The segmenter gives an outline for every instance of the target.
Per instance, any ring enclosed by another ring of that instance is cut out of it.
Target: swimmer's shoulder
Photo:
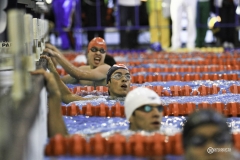
[[[90,66],[91,65],[83,65],[85,66],[81,66],[78,68],[83,69],[91,69]]]
[[[100,66],[104,68],[109,69],[111,66],[105,63],[103,63],[103,64],[99,66],[100,68]]]

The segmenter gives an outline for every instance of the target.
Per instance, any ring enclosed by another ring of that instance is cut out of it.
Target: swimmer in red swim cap
[[[87,55],[88,64],[89,64],[91,68],[95,68],[99,66],[100,65],[104,64],[104,60],[106,55],[107,46],[106,45],[105,40],[99,37],[97,37],[93,39],[89,42],[87,52],[88,52]]]
[[[103,48],[106,52],[107,48],[105,40],[100,37],[96,37],[94,38],[89,42],[88,47],[88,51],[93,47],[97,47],[95,46]]]
[[[96,87],[97,86],[102,86],[106,85],[106,77],[108,70],[110,66],[104,63],[105,55],[106,57],[107,48],[106,43],[104,39],[100,37],[96,37],[90,41],[88,46],[87,55],[87,59],[89,64],[85,66],[81,66],[78,68],[71,64],[60,52],[56,47],[50,44],[46,44],[46,49],[43,51],[50,53],[50,54],[64,69],[69,75],[64,76],[62,79],[63,82],[67,84],[67,83],[74,84],[79,83],[83,85],[87,85]]]

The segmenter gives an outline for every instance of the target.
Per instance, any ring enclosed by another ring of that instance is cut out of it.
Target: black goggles
[[[146,105],[142,106],[136,109],[144,112],[150,112],[154,109],[152,108],[156,108],[153,106],[149,105]],[[161,105],[157,106],[156,107],[160,113],[161,112],[163,111],[163,106]]]
[[[97,49],[99,48],[93,47],[90,49],[92,52],[97,52],[98,51],[103,54],[107,53],[106,52],[103,48]]]
[[[197,135],[191,136],[189,140],[188,139],[188,144],[192,146],[200,147],[205,145],[209,140],[213,141],[215,144],[220,145],[228,143],[232,142],[231,141],[231,137],[229,133],[227,132],[223,132],[225,133],[219,133],[212,135],[214,136],[209,137],[202,135]]]

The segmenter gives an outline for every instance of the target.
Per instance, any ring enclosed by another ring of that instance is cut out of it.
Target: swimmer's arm
[[[61,80],[66,84],[77,84],[78,82],[78,80],[77,79],[70,76],[70,75],[66,75],[62,77],[61,76]]]
[[[60,77],[57,72],[53,72],[55,78],[60,89],[61,93],[61,98],[62,102],[67,104],[74,101],[84,100],[88,100],[80,96],[74,94],[70,92],[70,90],[68,88],[63,82],[60,78]]]
[[[42,55],[41,58],[43,58],[47,60],[48,62],[48,67],[53,75],[54,75],[54,77],[59,88],[61,93],[61,98],[62,102],[67,103],[69,103],[73,101],[86,100],[88,100],[84,98],[77,95],[71,93],[67,86],[63,83],[58,73],[55,68],[51,59],[51,58],[45,55]]]
[[[80,81],[75,78],[69,75],[64,75],[66,76],[61,77],[61,80],[66,84],[78,84],[79,82]],[[88,67],[84,66],[80,66],[79,69],[90,69]]]
[[[79,80],[86,80],[97,81],[105,79],[106,77],[107,72],[110,67],[110,66],[105,64],[100,66],[96,68],[91,70],[87,70],[80,68],[75,67],[75,66],[68,61],[55,47],[51,45],[47,45],[49,46],[43,50],[46,52],[47,52],[54,57],[55,57],[58,62],[65,70],[69,75]]]
[[[77,79],[82,80],[97,81],[101,80],[106,79],[106,76],[108,71],[110,67],[110,66],[105,64],[103,65],[102,65],[94,69],[85,69],[79,68],[73,69],[73,68],[71,69],[72,73],[69,73],[69,75]]]
[[[94,69],[86,70],[87,69],[78,68],[74,66],[68,62],[69,64],[68,66],[67,63],[60,63],[67,73],[74,78],[80,80],[84,80],[97,81],[102,80],[106,78],[107,72],[110,67],[110,66],[105,64],[98,67]]]
[[[58,96],[53,96],[55,97],[48,96],[48,104],[49,108],[48,117],[48,137],[52,137],[57,134],[68,135],[68,132],[63,119],[61,111],[61,97],[60,95]]]
[[[57,68],[57,64],[58,64],[56,59],[53,57],[51,58],[53,63],[55,67],[56,68]]]
[[[54,58],[65,70],[69,75],[75,78],[79,77],[76,75],[80,73],[78,73],[78,68],[76,67],[68,61],[56,47],[52,45],[48,44],[46,44],[46,49],[45,47],[44,52],[46,52],[50,54],[50,55],[54,57]]]
[[[53,73],[54,75],[55,78],[56,76],[56,80],[61,92],[61,98],[62,102],[67,104],[74,101],[87,100],[89,99],[85,98],[84,98],[75,94],[71,93],[67,86],[63,83],[59,76],[57,72]]]
[[[67,104],[74,101],[88,100],[92,100],[97,98],[99,97],[85,98],[84,98],[75,94],[67,94],[63,97],[61,98],[63,98],[63,102]]]
[[[48,124],[48,136],[51,137],[55,135],[56,134],[68,135],[68,133],[64,122],[62,117],[61,108],[61,94],[59,89],[56,83],[54,76],[50,73],[49,73],[42,69],[38,70],[31,72],[31,74],[36,75],[42,74],[44,77],[46,81],[45,82],[48,93],[48,106],[49,108],[47,126]]]

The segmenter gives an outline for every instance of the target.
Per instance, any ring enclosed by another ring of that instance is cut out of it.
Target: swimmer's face
[[[106,57],[106,52],[107,48],[106,43],[104,39],[100,37],[96,37],[94,38],[89,42],[88,46],[88,50],[87,59],[89,64],[91,68],[95,68],[103,64],[104,63],[105,55]]]
[[[94,46],[93,46],[89,49],[87,57],[88,61],[89,64],[91,68],[95,68],[103,64],[104,64],[104,60],[106,55],[106,51],[102,46],[96,45]]]
[[[186,160],[223,160],[232,159],[231,155],[233,147],[232,146],[231,139],[231,135],[228,133],[221,131],[221,130],[218,126],[211,124],[207,124],[198,127],[193,130],[189,136],[187,146],[185,150],[185,156]],[[209,147],[216,148],[231,148],[231,151],[223,152],[215,152],[211,154],[210,155],[207,151]]]
[[[117,69],[111,76],[111,78],[107,85],[108,87],[109,92],[112,97],[125,97],[129,91],[130,89],[130,80],[131,76],[128,70],[124,69]]]
[[[163,115],[163,106],[158,104],[147,104],[142,106],[141,106],[134,111],[132,115],[129,119],[130,123],[131,124],[130,129],[134,131],[140,130],[149,131],[156,131],[160,129],[162,117]]]

